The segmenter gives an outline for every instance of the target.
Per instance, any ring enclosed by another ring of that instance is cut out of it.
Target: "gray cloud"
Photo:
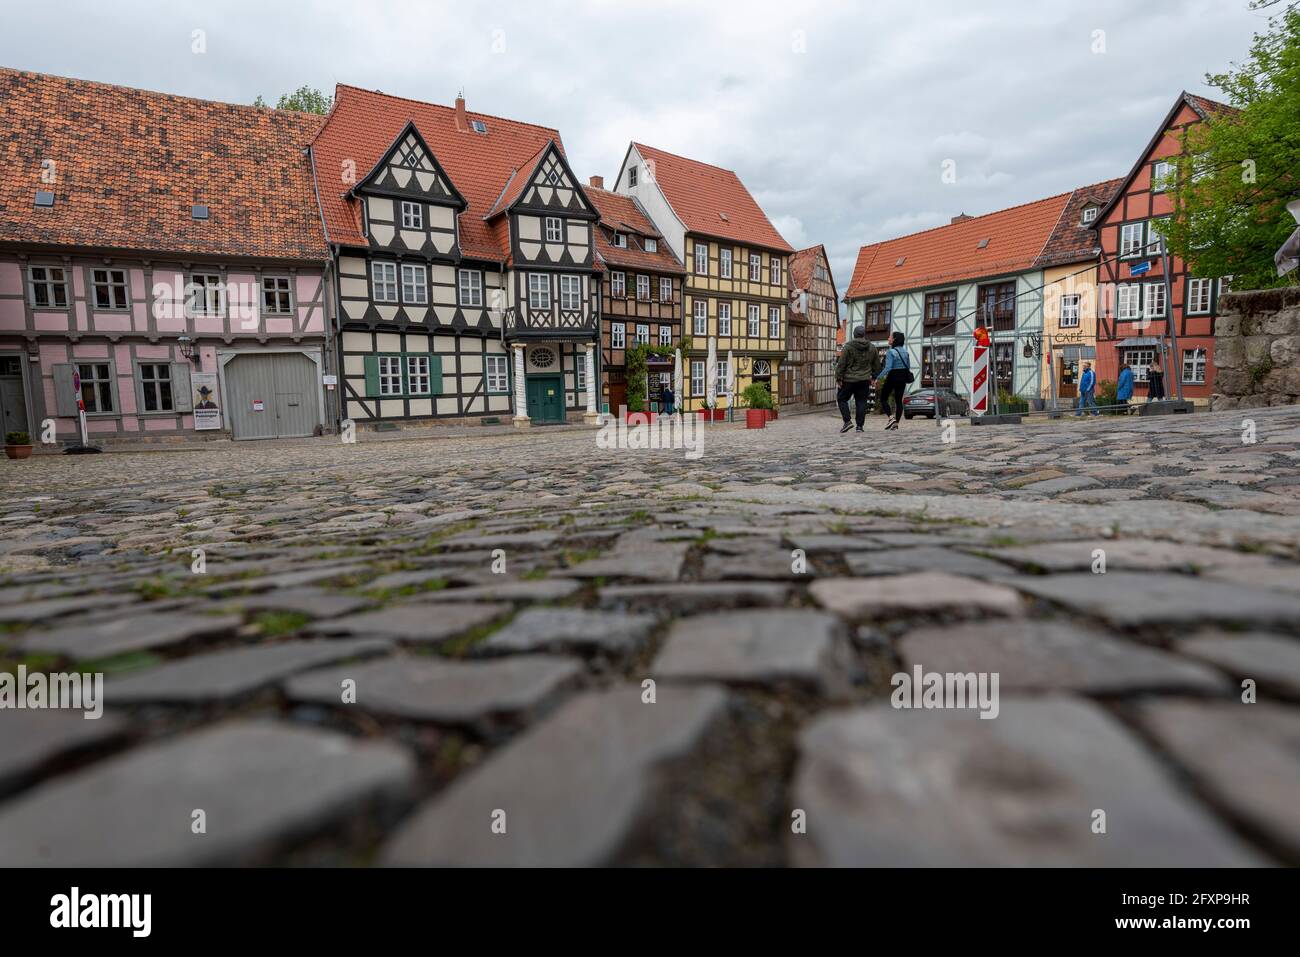
[[[979,214],[1126,173],[1180,89],[1212,95],[1203,76],[1242,59],[1265,19],[1240,0],[1037,2],[934,0],[883,3],[671,2],[330,3],[199,2],[156,4],[118,0],[114,4],[56,3],[10,8],[0,40],[0,62],[10,66],[236,102],[275,97],[304,83],[330,90],[337,81],[448,104],[462,87],[472,109],[559,127],[577,173],[612,176],[631,138],[736,170],[792,244],[826,244],[842,293],[861,244],[944,223],[959,211]],[[941,181],[944,160],[955,162],[956,183]],[[192,52],[195,30],[204,30],[206,53]],[[1096,52],[1098,31],[1104,31],[1104,52]]]

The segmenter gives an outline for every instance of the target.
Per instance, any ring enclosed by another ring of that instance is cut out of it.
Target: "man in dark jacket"
[[[863,431],[871,383],[880,367],[879,352],[873,344],[866,342],[866,327],[858,326],[854,331],[853,338],[846,343],[836,363],[835,374],[838,389],[837,400],[843,423],[840,432],[846,432],[851,428],[849,398],[853,397],[855,403],[856,431]]]

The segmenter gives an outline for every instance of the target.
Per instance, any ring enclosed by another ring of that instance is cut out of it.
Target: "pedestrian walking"
[[[1148,384],[1147,403],[1165,398],[1164,375],[1160,358],[1155,357],[1148,370]]]
[[[1084,361],[1083,366],[1083,371],[1080,382],[1080,391],[1075,413],[1076,417],[1081,416],[1086,408],[1090,407],[1094,416],[1100,415],[1095,398],[1096,378],[1090,362]]]
[[[896,331],[891,334],[890,344],[880,376],[884,383],[879,388],[880,400],[888,419],[885,430],[897,429],[903,413],[903,398],[906,386],[914,381],[914,375],[910,370],[910,358],[905,347],[905,335],[901,332]]]
[[[1128,403],[1132,397],[1134,390],[1134,379],[1133,372],[1127,361],[1123,361],[1120,366],[1116,396],[1116,402],[1121,408],[1118,414],[1129,414]]]
[[[856,417],[856,431],[862,432],[868,406],[870,387],[880,362],[877,348],[866,340],[866,327],[860,326],[854,329],[853,339],[846,343],[836,363],[835,374],[837,385],[837,403],[843,422],[841,433],[848,431],[851,426],[849,399],[853,397]]]
[[[664,384],[662,391],[662,401],[665,415],[673,415],[675,411],[675,397],[670,384]]]

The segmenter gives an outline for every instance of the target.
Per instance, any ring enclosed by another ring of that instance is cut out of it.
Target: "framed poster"
[[[193,393],[193,414],[195,430],[213,430],[222,428],[222,419],[217,388],[217,375],[213,373],[191,373],[191,386]]]

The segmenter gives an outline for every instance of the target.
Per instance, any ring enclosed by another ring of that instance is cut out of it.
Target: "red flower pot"
[[[712,413],[712,421],[726,421],[726,412],[727,410],[719,408],[720,409],[714,409]]]
[[[29,444],[27,445],[5,445],[5,452],[8,458],[13,459],[25,459],[31,456],[33,450],[33,446]]]
[[[703,421],[709,421],[711,418],[711,410],[702,408],[702,409],[697,410],[698,415],[700,416]]]
[[[625,421],[629,426],[648,425],[653,421],[654,413],[649,411],[633,412],[625,412]]]
[[[778,410],[775,408],[766,410],[769,421],[778,419]]]
[[[759,409],[746,409],[746,429],[756,429],[765,428],[768,419],[767,410]]]

